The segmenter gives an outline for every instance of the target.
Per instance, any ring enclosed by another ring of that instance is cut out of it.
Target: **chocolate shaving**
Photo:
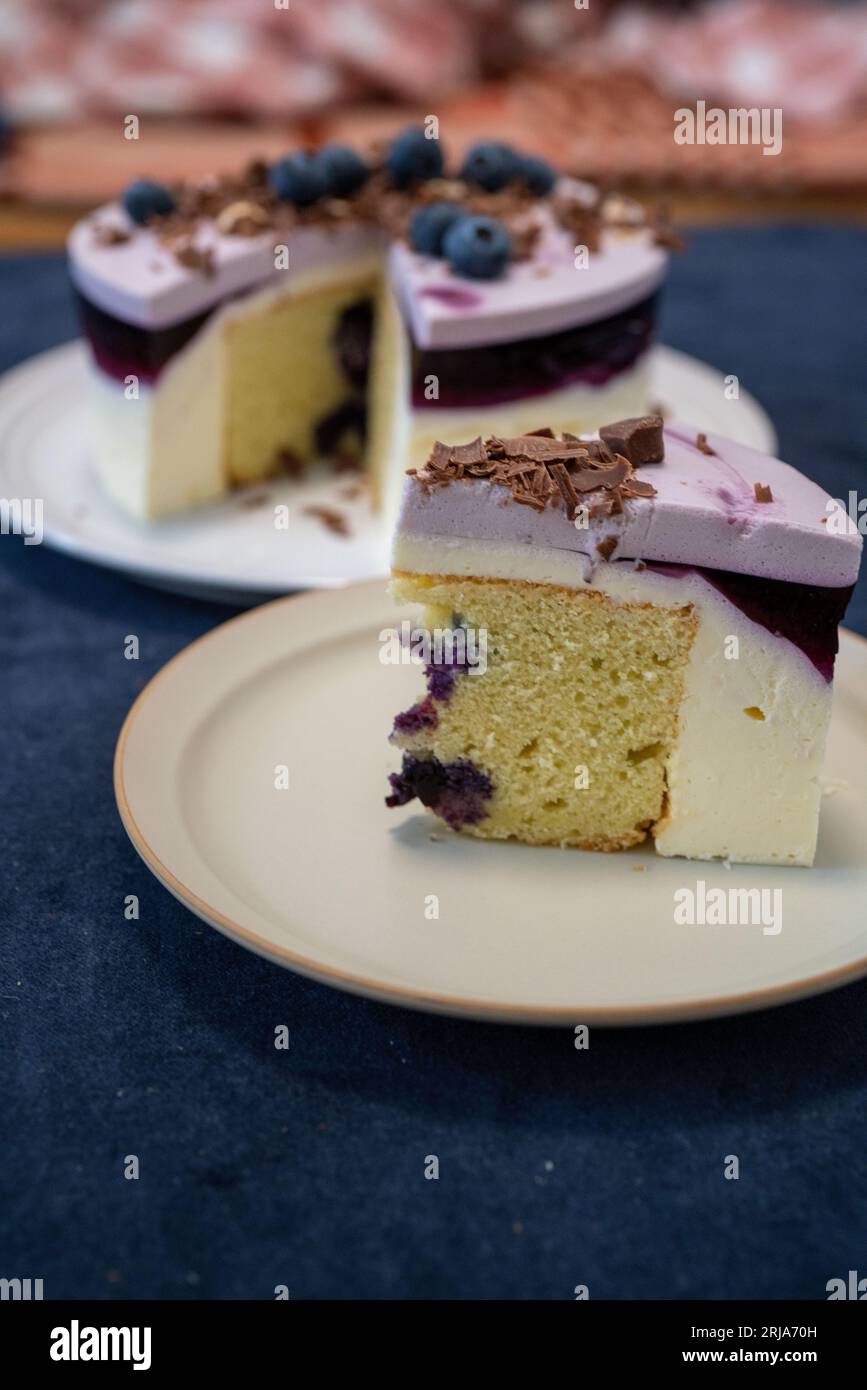
[[[629,477],[624,482],[621,490],[623,497],[641,497],[648,498],[655,495],[655,489],[649,482],[635,477]]]
[[[511,500],[539,511],[563,505],[570,520],[575,521],[579,510],[585,512],[584,496],[596,494],[594,504],[588,508],[590,516],[620,515],[626,498],[648,498],[657,495],[652,484],[636,477],[629,457],[613,450],[604,440],[582,440],[573,435],[558,439],[551,429],[545,428],[515,438],[492,437],[483,442],[480,437],[464,445],[449,445],[437,440],[424,468],[407,471],[426,491],[460,481],[484,478],[509,491]]]
[[[550,470],[565,502],[568,516],[575,517],[579,504],[579,498],[564,462],[557,461],[551,465]]]
[[[682,252],[686,249],[687,243],[685,239],[671,227],[664,225],[660,225],[653,229],[653,238],[654,244],[662,249],[678,252]]]
[[[180,264],[189,269],[199,270],[207,277],[211,277],[215,272],[214,253],[211,247],[203,248],[197,247],[191,242],[183,242],[172,247],[175,258]]]
[[[93,227],[93,238],[96,245],[100,247],[108,247],[125,243],[131,240],[131,235],[129,231],[119,226],[107,224],[98,224]]]
[[[482,438],[478,437],[466,445],[454,446],[450,449],[450,458],[452,463],[459,463],[466,467],[487,463],[487,455]]]
[[[700,432],[696,435],[696,446],[703,454],[710,456],[716,456],[715,452],[712,447],[708,444],[706,433]]]
[[[770,503],[774,501],[771,486],[756,482],[754,488],[755,499],[757,503]]]
[[[601,227],[600,215],[598,210],[569,195],[555,195],[552,201],[552,209],[558,224],[574,238],[576,246],[584,246],[591,254],[599,251]]]

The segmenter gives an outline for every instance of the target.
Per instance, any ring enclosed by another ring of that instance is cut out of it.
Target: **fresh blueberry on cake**
[[[442,142],[411,128],[373,159],[342,145],[252,164],[243,172],[170,186],[143,180],[74,227],[69,242],[70,267],[92,360],[92,453],[106,491],[135,517],[159,518],[290,468],[294,475],[317,458],[321,440],[342,436],[332,421],[351,417],[360,423],[353,448],[369,471],[375,500],[393,522],[406,462],[422,467],[436,440],[456,443],[479,434],[517,435],[544,425],[578,433],[597,428],[603,420],[648,410],[648,366],[658,294],[668,262],[659,229],[638,205],[601,195],[595,187],[557,174],[544,160],[496,142],[482,143],[449,170]]]
[[[413,250],[427,256],[437,257],[443,255],[443,243],[445,235],[456,221],[465,216],[463,208],[455,202],[441,201],[421,206],[413,213],[409,231],[409,241]]]
[[[542,428],[526,435],[481,437],[460,445],[437,442],[426,464],[406,477],[393,550],[393,593],[399,602],[421,603],[427,632],[484,637],[485,662],[456,664],[447,681],[436,663],[427,667],[427,692],[395,724],[391,740],[404,754],[386,802],[395,808],[417,799],[453,828],[476,836],[608,851],[629,848],[651,835],[659,855],[784,865],[811,865],[816,847],[823,752],[830,716],[837,633],[859,571],[862,537],[838,504],[792,467],[721,437],[664,425],[657,415],[609,423],[593,438]],[[469,643],[452,641],[448,650],[466,653]]]
[[[457,219],[446,232],[443,241],[443,253],[457,272],[473,279],[497,279],[512,256],[512,243],[506,228],[496,219],[483,216],[465,216]]]
[[[329,187],[329,178],[324,159],[307,152],[303,152],[275,163],[269,171],[269,182],[276,197],[299,208],[310,207],[324,196]]]
[[[504,188],[519,175],[519,157],[511,147],[501,142],[480,142],[472,147],[465,159],[461,169],[461,178],[470,183],[477,184],[489,192],[496,192]]]
[[[171,191],[159,182],[142,178],[130,185],[126,190],[123,197],[123,206],[131,221],[139,226],[144,226],[154,218],[168,215],[175,211],[176,205]]]

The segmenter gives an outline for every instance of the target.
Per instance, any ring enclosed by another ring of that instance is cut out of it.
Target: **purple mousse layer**
[[[720,593],[749,619],[774,635],[788,640],[805,654],[824,679],[830,683],[833,678],[835,658],[839,647],[838,631],[855,586],[829,588],[769,579],[698,567],[649,563],[648,569],[672,578],[680,578],[695,572]]]
[[[410,753],[404,753],[401,771],[389,775],[392,792],[386,799],[386,805],[391,808],[405,805],[416,798],[442,818],[456,832],[466,825],[476,824],[488,814],[487,804],[493,794],[494,785],[490,777],[470,760],[461,759],[445,764],[433,757],[419,758]]]
[[[511,502],[509,490],[483,479],[466,479],[429,490],[407,477],[396,532],[396,554],[405,542],[434,539],[515,546],[513,561],[519,567],[523,545],[598,558],[598,544],[610,538],[617,542],[613,559],[684,565],[842,591],[856,582],[863,541],[847,514],[819,486],[783,462],[712,433],[699,448],[695,430],[665,428],[665,461],[637,469],[638,476],[653,486],[656,495],[628,501],[622,513],[584,527],[575,527],[563,508],[546,507],[542,512]],[[771,501],[758,500],[757,487],[771,492]]]
[[[486,347],[415,351],[413,364],[412,405],[427,409],[481,406],[507,402],[519,397],[540,395],[578,382],[601,387],[618,374],[630,368],[649,347],[653,338],[658,297],[655,293],[637,305],[601,320],[540,337],[527,338]],[[426,384],[431,376],[437,378],[439,395],[435,402],[425,397]]]

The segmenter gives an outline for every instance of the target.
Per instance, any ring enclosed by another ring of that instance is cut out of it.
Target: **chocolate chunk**
[[[716,456],[715,450],[708,444],[706,433],[699,432],[696,437],[696,446],[703,454],[710,456]]]
[[[617,453],[625,456],[635,468],[662,461],[664,457],[663,420],[659,414],[621,420],[604,426],[599,430],[600,438]]]
[[[203,248],[195,246],[192,242],[182,242],[173,248],[175,259],[186,268],[194,270],[200,270],[208,279],[215,274],[214,251],[209,247]]]
[[[771,486],[756,482],[754,486],[755,501],[759,503],[770,503],[774,501]]]
[[[602,541],[598,543],[596,548],[603,560],[609,561],[618,544],[617,538],[613,536],[608,536]]]

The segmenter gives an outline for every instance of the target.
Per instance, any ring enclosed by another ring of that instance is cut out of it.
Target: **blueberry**
[[[319,156],[306,152],[283,158],[269,169],[269,183],[277,197],[298,207],[310,206],[326,193],[326,181]]]
[[[175,210],[176,204],[171,192],[162,184],[152,180],[142,179],[133,183],[125,190],[122,200],[124,208],[130,217],[136,224],[143,226],[153,217],[167,215]]]
[[[402,189],[416,182],[422,182],[442,176],[444,160],[442,147],[438,139],[428,138],[424,130],[419,128],[411,128],[402,132],[392,143],[386,162],[388,171],[395,187]]]
[[[319,162],[328,195],[339,198],[345,198],[356,192],[366,182],[370,171],[362,158],[353,149],[344,146],[332,145],[323,149],[319,155]]]
[[[500,275],[511,257],[512,245],[510,236],[504,225],[496,219],[485,216],[464,216],[451,225],[444,238],[443,252],[457,274],[471,278],[480,279],[492,279]]]
[[[514,150],[508,145],[498,142],[480,142],[470,148],[459,174],[465,181],[479,185],[488,192],[497,192],[506,186],[518,176],[520,168],[520,160]]]
[[[536,156],[520,156],[518,177],[524,182],[531,193],[541,197],[551,192],[556,182],[557,177],[556,170],[546,161]]]
[[[446,201],[438,201],[417,209],[411,219],[409,234],[410,244],[415,251],[428,256],[442,256],[443,241],[446,233],[455,221],[463,215],[463,209],[457,204]]]

